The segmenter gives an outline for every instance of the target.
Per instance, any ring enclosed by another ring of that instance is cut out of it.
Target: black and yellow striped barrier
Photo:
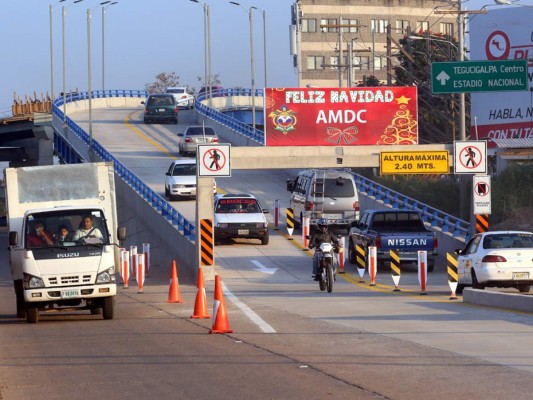
[[[201,219],[200,224],[200,246],[201,244],[200,253],[200,262],[201,266],[213,266],[214,264],[213,236],[213,223],[211,219]]]
[[[488,222],[489,215],[487,214],[477,214],[476,217],[476,233],[483,233],[488,231],[489,229],[489,220]]]
[[[359,282],[364,282],[363,278],[364,278],[365,271],[366,267],[365,258],[365,252],[363,246],[359,245],[355,245],[356,257],[356,265],[361,281]]]
[[[457,299],[456,292],[458,284],[458,267],[457,258],[455,254],[451,253],[447,253],[447,267],[448,281],[451,291],[450,300]]]
[[[292,208],[287,208],[286,211],[286,220],[288,235],[288,240],[293,240],[292,234],[294,230],[295,223],[294,218],[294,213]]]
[[[400,291],[399,287],[399,283],[401,275],[400,266],[400,258],[398,252],[394,250],[389,250],[390,256],[390,260],[391,273],[393,281],[395,286],[393,291]]]

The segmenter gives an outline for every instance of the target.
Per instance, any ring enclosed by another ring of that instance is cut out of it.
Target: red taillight
[[[182,95],[181,98],[182,99],[186,99],[187,96],[186,95]]]
[[[359,206],[359,202],[357,201],[353,203],[353,208],[355,211],[359,211],[360,210]]]
[[[306,211],[312,211],[314,206],[313,203],[314,202],[306,201],[304,207]]]
[[[218,137],[212,139],[212,143],[218,143],[219,141]]]
[[[192,143],[193,141],[193,139],[191,138],[186,138],[185,141],[187,143]]]
[[[149,108],[147,108],[149,107],[145,108],[145,113],[149,113]]]
[[[180,107],[176,106],[174,111],[177,113],[179,109],[179,108]]]
[[[380,249],[381,245],[381,240],[380,236],[377,236],[375,240],[375,245],[378,251]]]
[[[487,256],[483,257],[482,262],[504,262],[508,261],[505,259],[505,257],[497,255],[485,255]]]
[[[433,244],[434,250],[438,249],[438,239],[435,235],[433,242]]]

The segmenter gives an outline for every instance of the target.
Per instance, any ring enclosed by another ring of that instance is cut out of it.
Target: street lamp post
[[[67,122],[66,120],[67,116],[66,87],[66,66],[65,35],[65,23],[66,7],[62,5],[62,47],[63,81],[63,127],[66,128]],[[73,4],[80,2],[84,0],[74,0]]]
[[[264,69],[264,88],[268,87],[267,86],[267,52],[266,31],[266,12],[265,10],[261,10],[256,7],[250,7],[257,10],[261,13],[262,13],[263,21],[263,47]]]
[[[255,131],[256,125],[256,117],[255,112],[256,114],[255,99],[255,89],[254,66],[254,56],[253,33],[253,9],[251,6],[247,12],[249,14],[250,30],[250,51],[251,73],[251,87],[252,109],[252,127]],[[236,2],[230,1],[229,3],[239,6],[246,11],[246,9],[241,4]]]
[[[49,14],[50,36],[50,62],[51,84],[51,98],[53,102],[55,96],[54,89],[54,78],[53,45],[53,6],[54,5],[50,4],[49,9]],[[65,1],[66,0],[60,0],[55,4],[58,4]]]
[[[204,75],[204,83],[206,90],[208,98],[208,103],[211,107],[211,58],[210,35],[210,16],[209,5],[206,3],[202,3],[198,0],[189,0],[195,3],[199,4],[203,7],[204,13]]]
[[[87,36],[88,68],[88,87],[87,92],[88,98],[89,120],[89,156],[91,161],[93,161],[93,141],[92,118],[92,80],[91,45],[91,23],[92,13],[91,9],[87,9]],[[99,3],[101,4],[98,5],[103,6],[111,2],[110,0]]]
[[[101,37],[102,42],[101,49],[102,53],[101,57],[102,69],[102,91],[106,90],[105,89],[105,17],[106,9],[111,6],[118,3],[118,1],[113,1],[115,2],[107,2],[105,6],[104,3],[100,3],[103,5],[102,8],[102,34],[101,32],[102,39]]]

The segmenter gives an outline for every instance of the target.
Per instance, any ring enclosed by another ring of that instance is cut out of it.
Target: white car
[[[221,240],[233,238],[250,238],[259,239],[262,245],[267,245],[269,241],[268,223],[264,215],[268,210],[262,209],[258,201],[254,196],[247,194],[220,194],[215,196],[214,207],[215,232],[214,233],[216,246]]]
[[[493,231],[475,235],[467,244],[463,250],[458,251],[458,272],[459,278],[457,292],[460,293],[465,286],[471,286],[475,289],[482,289],[489,287],[517,288],[522,293],[528,293],[533,282],[533,233],[522,231]]]
[[[196,197],[197,181],[197,167],[196,160],[192,159],[180,159],[172,162],[166,174],[165,183],[165,196],[169,198],[170,201],[186,197]],[[216,182],[214,181],[213,191],[216,193]]]
[[[178,106],[182,108],[191,109],[194,105],[194,96],[187,92],[187,87],[168,87],[164,93],[169,93],[173,95],[175,99]]]

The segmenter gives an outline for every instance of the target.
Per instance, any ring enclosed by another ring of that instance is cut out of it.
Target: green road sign
[[[445,93],[515,91],[528,90],[527,65],[527,60],[471,61],[447,62],[436,62],[431,64],[432,86],[432,93],[436,94]]]

